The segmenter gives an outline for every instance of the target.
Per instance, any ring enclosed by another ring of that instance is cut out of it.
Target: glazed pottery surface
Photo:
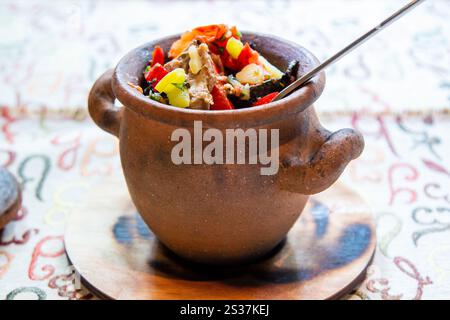
[[[320,125],[312,105],[322,93],[325,83],[325,77],[322,73],[304,87],[282,100],[262,106],[230,111],[218,111],[182,109],[164,105],[149,99],[127,84],[139,84],[143,83],[143,71],[151,57],[154,46],[159,45],[167,52],[171,44],[179,35],[151,42],[133,50],[122,59],[114,70],[108,71],[97,80],[90,93],[88,105],[91,116],[100,127],[119,138],[122,167],[131,197],[144,221],[163,244],[180,256],[197,262],[213,264],[234,264],[247,262],[264,256],[282,241],[301,213],[310,195],[325,190],[337,180],[349,161],[358,157],[364,148],[362,135],[350,129],[342,129],[332,134]],[[171,141],[172,132],[179,128],[185,128],[193,135],[194,121],[201,121],[204,129],[215,128],[224,133],[226,129],[279,129],[279,169],[276,175],[261,175],[260,170],[265,165],[257,164],[187,164],[175,165],[171,158],[172,148],[178,143]],[[252,43],[258,51],[281,70],[285,70],[292,60],[300,60],[299,76],[318,63],[317,59],[307,50],[293,43],[267,35],[244,33],[243,40]],[[115,98],[122,103],[123,107],[114,106]]]

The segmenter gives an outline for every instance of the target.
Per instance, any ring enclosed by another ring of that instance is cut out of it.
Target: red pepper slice
[[[218,47],[216,48],[222,48],[219,50],[225,50],[227,42],[228,42],[229,38],[223,38],[225,39],[221,40],[220,39],[215,41],[214,44],[214,45]]]
[[[230,110],[234,109],[234,107],[227,97],[227,96],[224,90],[219,87],[219,86],[215,85],[211,93],[213,100],[214,104],[212,105],[211,106],[211,110]]]
[[[267,104],[273,101],[273,100],[278,94],[278,92],[273,92],[265,96],[260,98],[255,102],[251,105],[254,106],[258,106],[262,105]]]
[[[153,67],[154,66],[158,63],[162,65],[163,65],[165,60],[164,56],[164,52],[162,48],[160,46],[156,46],[154,49],[152,56],[151,66]]]
[[[157,63],[152,67],[149,70],[145,75],[146,82],[150,82],[150,85],[154,88],[159,81],[166,75],[168,74],[168,72],[161,64]]]

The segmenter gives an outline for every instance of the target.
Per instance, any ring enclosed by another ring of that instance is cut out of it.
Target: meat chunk
[[[210,109],[210,105],[213,104],[213,100],[211,92],[216,82],[216,74],[213,62],[206,44],[202,43],[197,48],[198,55],[199,55],[202,67],[198,73],[194,75],[189,69],[187,80],[190,87],[189,91],[191,99],[191,108],[196,109]]]
[[[164,67],[168,72],[172,71],[177,68],[182,68],[186,71],[184,72],[188,72],[189,67],[188,62],[189,64],[189,56],[187,52],[183,52],[183,53],[179,55],[179,56],[165,64]]]
[[[216,65],[220,73],[221,65],[217,66],[213,59],[213,57],[209,50],[207,44],[194,40],[189,47],[177,57],[165,65],[165,67],[169,72],[177,68],[183,68],[186,72],[190,98],[190,108],[208,110],[213,103],[213,98],[211,93],[215,85],[220,82],[224,83],[227,78],[217,73]],[[190,57],[188,51],[191,46],[194,46],[200,59],[201,67],[199,71],[195,74],[191,70],[189,65]],[[215,60],[221,60],[219,59],[215,58]]]

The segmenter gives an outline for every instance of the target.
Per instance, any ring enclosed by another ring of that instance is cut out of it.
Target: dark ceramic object
[[[18,212],[21,207],[21,191],[18,183],[14,176],[6,169],[0,166],[0,230],[5,227],[7,223],[8,223],[17,217]]]
[[[363,149],[364,141],[360,134],[350,129],[343,129],[331,134],[320,125],[312,105],[322,93],[325,82],[324,73],[318,76],[306,86],[284,99],[264,106],[230,111],[209,111],[181,109],[157,103],[142,95],[126,83],[141,83],[143,70],[150,59],[153,47],[158,44],[167,52],[171,44],[179,36],[174,36],[151,42],[132,51],[121,60],[114,71],[108,71],[97,80],[89,95],[89,112],[98,126],[120,138],[120,152],[123,170],[131,197],[142,217],[158,238],[169,248],[182,257],[198,262],[216,264],[231,264],[247,262],[265,255],[282,241],[301,213],[310,195],[325,190],[336,181],[348,163],[359,156]],[[193,137],[193,124],[194,120],[201,120],[204,126],[221,130],[239,128],[263,128],[280,130],[280,169],[275,176],[260,176],[260,165],[174,165],[171,160],[171,150],[176,143],[170,141],[172,131],[181,127],[190,130]],[[251,41],[259,52],[282,70],[286,68],[289,62],[296,59],[301,61],[300,74],[319,62],[308,50],[293,43],[266,35],[246,33],[243,41]],[[114,107],[114,99],[119,100],[125,107]]]

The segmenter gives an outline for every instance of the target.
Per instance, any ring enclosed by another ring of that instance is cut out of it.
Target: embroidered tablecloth
[[[24,191],[23,207],[17,220],[10,223],[0,236],[0,299],[38,298],[45,299],[71,299],[94,298],[86,289],[75,290],[73,271],[64,253],[64,224],[93,184],[108,176],[121,174],[117,141],[97,128],[86,115],[86,97],[91,84],[103,71],[113,66],[130,49],[153,38],[182,31],[196,25],[221,22],[238,25],[241,29],[275,34],[302,44],[322,60],[404,3],[398,0],[328,1],[134,1],[0,1],[0,163],[16,175]],[[327,72],[327,88],[315,108],[329,130],[351,126],[365,134],[366,146],[363,156],[349,166],[341,178],[345,183],[357,189],[372,206],[378,223],[378,246],[373,264],[364,283],[347,298],[354,299],[419,299],[450,298],[450,140],[448,136],[450,95],[450,1],[432,0],[419,8]]]

